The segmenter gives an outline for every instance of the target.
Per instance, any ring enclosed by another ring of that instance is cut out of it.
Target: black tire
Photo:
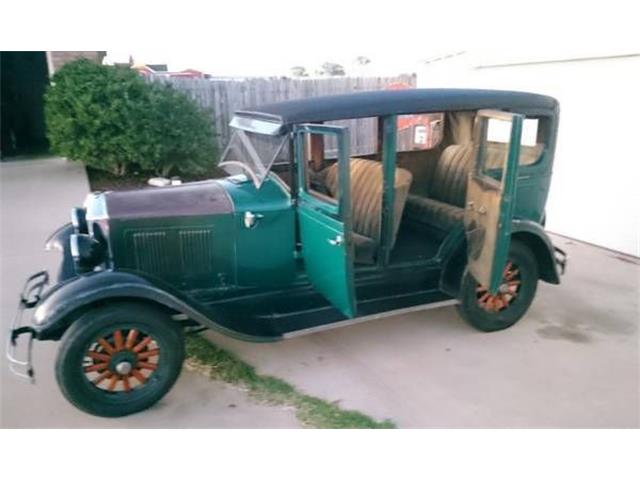
[[[508,259],[513,267],[505,279],[516,271],[518,284],[516,289],[509,291],[499,298],[500,304],[493,303],[488,310],[484,298],[487,293],[478,290],[480,286],[467,268],[463,274],[460,295],[460,303],[457,307],[458,311],[465,321],[478,330],[485,332],[490,332],[502,330],[511,327],[521,319],[527,311],[535,296],[539,276],[537,260],[529,248],[524,243],[512,239]]]
[[[181,327],[170,319],[170,315],[159,308],[142,304],[123,302],[88,310],[65,332],[56,360],[55,371],[58,384],[65,397],[78,408],[90,414],[105,417],[120,417],[144,410],[157,402],[168,392],[178,378],[184,358],[184,339]],[[125,375],[119,375],[127,368],[131,369]],[[104,341],[112,350],[105,349]],[[88,373],[92,368],[97,370]]]

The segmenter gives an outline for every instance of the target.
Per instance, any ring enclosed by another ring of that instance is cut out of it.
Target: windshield
[[[289,144],[287,135],[268,135],[255,133],[239,129],[235,129],[228,145],[224,152],[219,166],[231,175],[242,173],[251,178],[257,188],[261,186],[271,167],[275,163],[285,163],[289,161]]]

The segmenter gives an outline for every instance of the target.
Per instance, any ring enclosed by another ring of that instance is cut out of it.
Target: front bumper
[[[560,274],[563,275],[565,274],[567,264],[568,260],[568,256],[566,252],[559,248],[554,246],[554,253],[555,261],[558,266],[560,270]]]
[[[34,372],[32,364],[32,345],[36,333],[33,327],[24,323],[23,319],[25,310],[31,310],[37,306],[41,298],[43,290],[49,284],[49,275],[47,271],[41,271],[27,278],[19,298],[19,303],[9,333],[6,352],[9,368],[11,372],[22,378],[34,382]],[[27,342],[22,355],[18,355],[18,338],[23,335],[28,335]]]

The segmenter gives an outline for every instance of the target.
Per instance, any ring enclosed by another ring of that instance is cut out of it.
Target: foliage
[[[367,65],[372,62],[371,61],[368,57],[364,56],[357,56],[355,59],[355,63],[358,65],[363,66]]]
[[[321,71],[319,72],[321,75],[334,76],[345,76],[345,70],[343,66],[337,63],[330,62],[326,62],[321,65]]]
[[[186,343],[188,360],[193,366],[208,373],[210,377],[247,388],[254,397],[271,404],[278,405],[290,406],[295,408],[298,419],[306,426],[314,428],[395,428],[394,424],[388,420],[378,422],[359,412],[342,410],[338,405],[299,392],[292,386],[280,379],[270,376],[259,375],[253,367],[240,360],[232,354],[216,346],[199,336],[189,336]]]
[[[308,77],[309,75],[307,72],[306,68],[303,66],[295,66],[290,69],[291,71],[292,76],[297,77]]]
[[[45,112],[49,139],[53,150],[58,154],[96,168],[110,171],[119,176],[124,175],[135,166],[165,176],[173,172],[197,173],[214,167],[217,157],[212,126],[205,112],[183,94],[166,85],[146,82],[134,71],[120,67],[102,66],[81,58],[64,66],[52,77],[52,83],[45,96]]]

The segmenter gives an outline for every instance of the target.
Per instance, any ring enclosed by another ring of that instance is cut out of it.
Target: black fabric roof
[[[236,115],[258,118],[285,124],[303,123],[355,118],[372,117],[394,114],[401,114],[488,109],[498,109],[531,114],[552,114],[557,112],[558,104],[554,98],[532,93],[509,91],[469,89],[407,89],[405,90],[393,90],[371,91],[307,98],[262,105],[251,110],[237,111]]]

